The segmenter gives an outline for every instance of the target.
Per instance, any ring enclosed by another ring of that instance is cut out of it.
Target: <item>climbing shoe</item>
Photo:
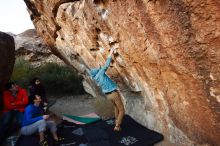
[[[40,146],[48,146],[48,144],[46,140],[41,141],[39,142]]]

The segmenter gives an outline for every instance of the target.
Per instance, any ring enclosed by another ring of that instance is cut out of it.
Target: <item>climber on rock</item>
[[[114,51],[116,51],[115,49],[111,49],[106,61],[105,65],[99,68],[93,69],[90,70],[89,73],[93,80],[95,80],[99,87],[100,86],[102,90],[102,91],[112,102],[114,106],[115,114],[115,124],[114,131],[120,131],[121,129],[121,125],[125,112],[124,106],[120,95],[118,89],[117,84],[113,81],[110,78],[106,73],[106,72],[110,65],[112,59],[111,57]]]

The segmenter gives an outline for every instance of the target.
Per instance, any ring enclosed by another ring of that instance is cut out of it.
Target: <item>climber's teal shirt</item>
[[[92,78],[93,79],[94,79],[101,88],[103,93],[108,93],[113,91],[117,89],[117,87],[116,83],[109,78],[106,74],[107,73],[105,73],[110,65],[111,61],[111,57],[108,57],[106,62],[104,66],[100,68],[96,69],[91,69],[89,72],[89,73]]]

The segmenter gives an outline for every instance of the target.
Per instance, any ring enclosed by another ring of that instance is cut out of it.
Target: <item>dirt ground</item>
[[[58,120],[61,119],[63,114],[69,114],[79,116],[88,114],[92,112],[96,112],[101,118],[106,119],[104,118],[109,118],[114,116],[114,111],[113,104],[108,100],[104,98],[94,98],[87,94],[82,95],[66,96],[56,98],[54,97],[49,98],[52,99],[57,99],[55,104],[48,110],[58,116],[54,118],[57,120],[57,117],[58,117]]]
[[[53,100],[56,99],[56,103],[49,108],[50,109],[48,110],[56,115],[60,118],[62,118],[62,115],[65,114],[69,114],[78,116],[88,114],[88,113],[95,112],[95,109],[92,103],[94,99],[94,98],[87,94],[82,95],[67,96],[59,97],[50,97],[49,99]]]

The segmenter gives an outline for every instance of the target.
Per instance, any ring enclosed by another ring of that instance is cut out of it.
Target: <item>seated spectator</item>
[[[48,145],[46,140],[44,138],[44,133],[46,130],[48,128],[52,134],[55,141],[57,142],[59,139],[56,132],[57,130],[56,125],[54,121],[49,120],[49,115],[43,115],[43,112],[41,107],[40,106],[40,105],[42,101],[41,97],[38,95],[36,95],[31,97],[31,104],[26,107],[22,124],[21,133],[23,135],[31,135],[37,132],[39,133],[40,140],[39,142],[41,146],[45,146]]]
[[[23,116],[23,114],[25,107],[28,103],[28,96],[26,90],[20,87],[13,82],[10,82],[5,85],[5,90],[3,93],[3,101],[4,105],[2,117],[0,124],[0,140],[2,140],[4,138],[8,131],[11,131],[8,129],[16,128],[20,127],[22,122]],[[15,120],[15,124],[11,125],[13,120],[14,118]]]
[[[37,95],[41,96],[42,102],[45,107],[48,103],[48,101],[46,97],[46,92],[44,87],[39,78],[36,77],[32,79],[30,83],[31,83],[30,87],[29,88],[30,97]]]

